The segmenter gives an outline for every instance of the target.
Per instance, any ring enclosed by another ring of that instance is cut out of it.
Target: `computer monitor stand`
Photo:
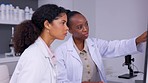
[[[128,66],[129,72],[129,74],[124,74],[117,77],[122,78],[129,79],[137,76],[136,74],[135,76],[132,68],[130,63]]]

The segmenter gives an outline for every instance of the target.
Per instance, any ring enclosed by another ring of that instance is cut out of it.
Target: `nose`
[[[67,31],[69,30],[68,26],[66,25],[65,27]]]
[[[84,26],[83,27],[83,31],[87,31],[88,29],[88,27]]]

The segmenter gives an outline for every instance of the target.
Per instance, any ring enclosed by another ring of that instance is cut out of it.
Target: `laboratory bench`
[[[140,73],[136,74],[137,76],[129,79],[119,78],[117,77],[121,74],[125,74],[125,72],[121,72],[123,71],[119,72],[113,73],[109,75],[107,75],[107,79],[109,82],[110,83],[135,83],[135,80],[142,80],[143,78],[143,73]]]
[[[3,65],[4,64],[8,66],[9,73],[10,77],[12,75],[17,63],[19,59],[19,57],[7,56],[6,58],[5,54],[0,54],[0,65]]]

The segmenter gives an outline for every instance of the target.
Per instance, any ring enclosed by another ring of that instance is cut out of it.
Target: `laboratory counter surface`
[[[19,57],[7,56],[6,58],[5,54],[0,54],[0,64],[3,63],[15,62],[19,60]]]
[[[107,79],[109,82],[107,83],[135,83],[135,80],[142,80],[143,78],[143,73],[140,73],[136,74],[137,76],[129,79],[119,78],[117,77],[121,74],[126,74],[124,73],[120,73],[122,72],[118,73],[114,73],[109,75],[107,75]]]

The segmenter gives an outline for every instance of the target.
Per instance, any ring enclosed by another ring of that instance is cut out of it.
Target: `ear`
[[[48,21],[47,19],[45,22],[44,20],[44,27],[49,30],[51,29],[51,25]]]

